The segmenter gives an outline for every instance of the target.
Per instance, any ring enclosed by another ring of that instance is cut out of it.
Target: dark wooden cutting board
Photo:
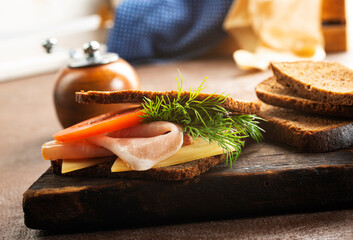
[[[353,148],[333,152],[316,154],[308,153],[298,153],[293,148],[266,143],[248,145],[232,169],[225,165],[218,165],[208,172],[191,180],[176,182],[165,182],[150,180],[111,179],[97,178],[81,178],[58,176],[51,173],[50,169],[45,173],[24,193],[23,206],[25,217],[25,223],[28,227],[37,229],[86,228],[101,226],[110,226],[119,227],[138,224],[164,223],[170,221],[184,221],[234,217],[256,214],[263,214],[347,207],[353,206]]]

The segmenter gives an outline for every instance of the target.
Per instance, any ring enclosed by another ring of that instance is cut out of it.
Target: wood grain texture
[[[348,47],[347,34],[347,27],[345,23],[341,24],[327,25],[324,25],[322,28],[325,44],[325,51],[330,52],[336,52],[347,51]]]
[[[44,173],[49,166],[48,162],[41,159],[40,148],[43,143],[50,140],[53,133],[61,129],[54,111],[52,91],[54,87],[55,74],[48,74],[0,84],[0,108],[2,112],[0,116],[1,129],[0,136],[0,239],[167,239],[265,239],[350,239],[352,235],[353,209],[348,209],[337,211],[329,211],[309,213],[261,216],[257,217],[245,216],[241,218],[237,216],[232,216],[227,220],[208,221],[184,223],[167,225],[163,224],[136,228],[96,229],[72,232],[62,231],[40,231],[27,228],[24,224],[24,214],[22,208],[23,193]],[[208,77],[206,91],[210,93],[228,91],[232,97],[250,100],[256,99],[254,88],[256,84],[270,76],[271,72],[245,72],[236,68],[232,59],[203,59],[171,63],[160,65],[146,65],[137,67],[137,72],[141,79],[141,89],[162,91],[167,90],[176,90],[175,79],[178,75],[177,68],[182,72],[185,82],[185,86],[191,86],[194,90],[207,75]],[[327,60],[337,61],[353,68],[352,53],[329,55]]]
[[[345,0],[322,0],[322,3],[321,18],[323,22],[338,22],[345,23],[346,21],[345,4]]]
[[[50,169],[25,192],[23,204],[26,225],[31,228],[42,229],[79,228],[89,228],[93,226],[125,226],[158,223],[172,221],[185,221],[185,219],[204,220],[264,213],[273,213],[319,209],[353,206],[353,150],[348,149],[324,154],[302,154],[284,146],[263,143],[249,145],[231,170],[226,164],[216,165],[212,170],[193,179],[185,181],[175,182],[123,179],[89,178],[65,177],[54,175]]]

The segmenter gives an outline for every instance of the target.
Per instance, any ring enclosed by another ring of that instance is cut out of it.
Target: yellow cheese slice
[[[210,143],[202,139],[196,139],[193,144],[184,146],[174,155],[160,162],[153,167],[153,168],[170,166],[174,165],[188,162],[203,158],[221,154],[223,153],[223,148],[219,147],[217,142]],[[117,159],[114,163],[111,169],[112,172],[116,172],[131,171],[131,168],[124,163],[121,159]]]
[[[112,158],[97,158],[93,159],[87,159],[89,160],[83,159],[68,159],[62,160],[62,174],[78,170],[100,164],[105,162],[112,161]]]
[[[196,139],[193,144],[182,147],[176,154],[169,158],[160,162],[153,167],[153,168],[170,166],[174,165],[188,162],[203,158],[221,154],[223,153],[223,148],[219,147],[217,142],[211,143],[211,144],[206,141],[202,139]],[[113,160],[109,158],[105,158],[83,159],[66,159],[62,160],[62,173],[66,173],[86,168],[106,162]],[[125,164],[121,159],[117,159],[114,163],[111,169],[112,172],[116,172],[131,171],[131,168]]]

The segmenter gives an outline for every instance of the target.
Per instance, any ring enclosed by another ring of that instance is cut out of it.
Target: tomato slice
[[[143,110],[139,109],[130,110],[110,113],[104,114],[87,120],[74,125],[59,132],[53,135],[54,139],[64,142],[82,139],[101,134],[118,130],[138,125],[143,122],[143,118],[140,117],[143,115]]]

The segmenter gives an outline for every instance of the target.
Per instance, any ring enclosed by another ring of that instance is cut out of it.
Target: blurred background
[[[10,1],[0,0],[1,4],[0,13],[0,81],[6,81],[38,74],[57,71],[62,64],[68,59],[68,54],[64,51],[49,55],[45,53],[41,45],[44,39],[51,37],[58,38],[59,46],[69,49],[79,49],[83,43],[94,40],[104,43],[110,42],[109,48],[114,51],[119,51],[119,46],[115,46],[116,34],[121,36],[122,26],[118,29],[114,22],[121,24],[121,20],[115,15],[116,9],[125,4],[125,11],[128,6],[124,3],[130,1],[112,0],[77,0],[73,1],[65,0],[58,1],[52,0],[14,0]],[[202,47],[191,54],[184,54],[190,52],[187,47],[179,51],[172,48],[169,56],[163,52],[156,56],[149,52],[152,47],[147,47],[137,51],[148,51],[145,59],[135,55],[129,58],[129,52],[123,53],[123,57],[133,63],[155,62],[173,60],[186,59],[196,57],[205,56],[220,57],[239,58],[243,60],[238,64],[246,68],[249,61],[251,66],[255,55],[257,60],[263,56],[263,48],[253,56],[249,49],[241,43],[242,39],[237,38],[230,28],[233,13],[238,13],[237,19],[239,15],[239,6],[235,10],[235,4],[230,1],[218,1],[222,4],[227,8],[226,14],[219,16],[230,24],[223,23],[222,27],[224,32],[221,36],[208,44],[202,43]],[[324,41],[323,46],[327,53],[349,51],[353,45],[353,13],[353,2],[348,0],[323,0],[319,3],[320,23]],[[188,5],[179,3],[176,7],[175,11],[185,10]],[[143,9],[139,9],[140,12],[129,12],[130,16],[144,13]],[[139,25],[140,31],[144,32],[147,25]],[[237,57],[234,51],[245,48],[246,52],[238,52]],[[127,37],[140,39],[142,37],[135,34]],[[155,1],[153,9],[158,9],[158,1]],[[181,40],[173,36],[176,43],[181,44]],[[205,9],[201,9],[198,16],[205,14]],[[254,34],[261,37],[261,29]],[[153,28],[160,26],[154,22]],[[309,9],[308,12],[315,12],[315,9]],[[129,15],[124,11],[121,16]],[[126,26],[135,26],[127,22]],[[129,33],[134,34],[139,28]],[[191,9],[199,7],[191,5]],[[263,17],[259,22],[266,21]],[[208,41],[214,40],[207,36]],[[259,61],[254,65],[261,65]],[[245,36],[244,32],[238,35]],[[204,4],[209,4],[207,0]],[[238,1],[243,3],[248,1]],[[252,26],[256,31],[256,26]],[[189,15],[194,13],[190,11]],[[300,19],[294,20],[300,22]],[[194,35],[190,34],[190,38]]]

